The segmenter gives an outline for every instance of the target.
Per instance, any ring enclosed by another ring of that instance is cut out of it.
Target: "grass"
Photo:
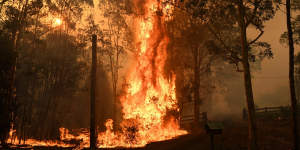
[[[291,123],[290,119],[272,120],[265,119],[261,119],[257,121],[258,133],[258,143],[261,150],[290,150],[292,145],[292,132],[290,123]],[[215,136],[215,150],[247,150],[248,130],[247,121],[241,120],[232,120],[224,122],[224,129],[222,134]],[[179,137],[175,139],[165,141],[149,143],[146,147],[142,148],[135,148],[138,150],[210,150],[210,137],[203,129],[199,129],[198,131],[191,134]],[[50,148],[48,147],[34,147],[34,149],[39,150],[64,150],[67,148],[62,148],[54,147]],[[122,149],[127,149],[125,148],[114,148],[119,150]],[[19,148],[12,148],[15,149],[21,149]]]

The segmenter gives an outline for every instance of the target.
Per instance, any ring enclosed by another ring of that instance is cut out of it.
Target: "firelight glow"
[[[62,20],[59,18],[55,18],[53,24],[54,27],[59,26],[62,24]]]
[[[122,120],[119,125],[120,130],[113,130],[114,120],[108,119],[105,124],[106,131],[98,133],[98,148],[129,147],[142,147],[149,143],[157,141],[162,141],[175,138],[181,135],[187,134],[187,131],[180,129],[179,120],[174,116],[168,114],[167,112],[170,111],[179,113],[176,96],[175,85],[176,76],[174,75],[169,78],[165,78],[164,71],[165,62],[167,58],[167,54],[166,50],[168,45],[169,39],[166,33],[164,23],[165,19],[165,15],[156,15],[158,9],[162,9],[163,5],[158,0],[147,0],[142,7],[144,11],[144,16],[135,18],[135,27],[136,33],[134,36],[135,42],[138,49],[136,61],[132,66],[126,78],[128,85],[124,90],[127,91],[120,97],[120,101],[122,108]],[[60,137],[61,141],[81,140],[81,144],[76,146],[76,150],[90,147],[89,140],[89,132],[88,128],[82,129],[79,131],[69,130],[65,128],[60,128]],[[37,140],[33,140],[27,143],[33,145],[53,145],[53,141],[44,141],[40,144]],[[58,18],[54,20],[56,25],[60,25],[63,21]],[[59,142],[55,141],[57,146],[62,146],[69,147],[70,145],[63,145]],[[14,135],[14,131],[12,129],[10,136]],[[138,2],[134,5],[140,6]]]

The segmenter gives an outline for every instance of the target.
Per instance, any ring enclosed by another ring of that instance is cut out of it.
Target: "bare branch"
[[[215,33],[211,26],[208,25],[208,28],[209,30],[216,38],[222,45],[225,49],[227,51],[231,53],[233,53],[233,52],[230,47],[226,45],[226,44],[221,38],[221,36],[220,38],[216,32]],[[241,61],[243,60],[237,57],[238,62],[239,61]]]
[[[252,45],[254,43],[263,35],[264,31],[262,29],[258,28],[260,30],[260,34],[252,41],[248,43],[248,45]]]

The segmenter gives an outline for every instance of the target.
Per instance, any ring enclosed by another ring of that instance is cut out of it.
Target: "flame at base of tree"
[[[16,136],[15,137],[16,130],[11,129],[9,133],[9,137],[6,142],[9,143],[13,144],[14,145],[22,145],[39,146],[50,146],[51,148],[51,146],[55,147],[53,146],[62,147],[74,147],[74,145],[72,144],[66,144],[65,142],[61,141],[45,140],[28,139],[26,139],[26,143],[20,139]],[[62,130],[60,129],[61,134],[63,134]]]
[[[120,100],[122,106],[123,120],[120,125],[121,130],[116,132],[113,131],[113,120],[109,119],[105,124],[107,130],[98,134],[98,147],[142,147],[149,143],[156,141],[168,140],[180,135],[187,134],[185,130],[180,130],[178,123],[174,116],[168,115],[168,112],[178,112],[179,110],[177,104],[175,88],[175,76],[168,79],[164,74],[164,67],[167,55],[166,50],[168,43],[168,38],[165,33],[164,20],[165,15],[160,3],[158,0],[146,0],[142,2],[137,0],[133,3],[136,3],[136,7],[141,7],[141,3],[143,6],[142,15],[144,16],[136,18],[136,32],[135,39],[137,44],[138,52],[136,63],[131,69],[127,79],[128,83],[126,93]],[[87,129],[83,132],[72,134],[66,128],[60,128],[61,137],[59,138],[63,141],[78,140],[82,141],[79,148],[89,147],[89,133]],[[30,145],[47,145],[52,146],[56,144],[46,141],[41,142],[34,140],[27,140],[26,143]],[[65,144],[56,142],[57,146],[62,146],[67,147],[76,145]]]

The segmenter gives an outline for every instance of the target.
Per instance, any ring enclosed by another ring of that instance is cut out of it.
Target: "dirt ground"
[[[291,143],[292,138],[290,122],[289,120],[258,120],[258,143],[261,150],[291,150],[292,141]],[[224,129],[222,135],[216,135],[214,139],[215,146],[215,150],[246,150],[247,146],[248,130],[247,121],[240,120],[238,121],[223,121]],[[184,136],[177,139],[162,142],[152,143],[146,146],[144,149],[151,150],[210,150],[210,136],[203,130],[198,133]]]
[[[292,140],[291,128],[290,124],[290,120],[286,119],[284,120],[258,120],[258,134],[260,150],[291,150]],[[223,121],[224,129],[222,134],[216,136],[214,141],[215,145],[215,150],[247,150],[247,140],[248,132],[247,121],[242,120],[238,120],[234,121],[226,120],[228,121]],[[179,137],[178,138],[166,141],[150,143],[146,147],[140,148],[134,148],[137,150],[210,150],[210,136],[206,133],[204,129],[199,129],[197,133],[195,133]],[[61,149],[62,150],[67,148],[49,147],[35,147],[32,149],[41,150],[57,150]],[[120,150],[125,148],[114,148]],[[21,149],[19,148],[10,148],[13,149]]]

